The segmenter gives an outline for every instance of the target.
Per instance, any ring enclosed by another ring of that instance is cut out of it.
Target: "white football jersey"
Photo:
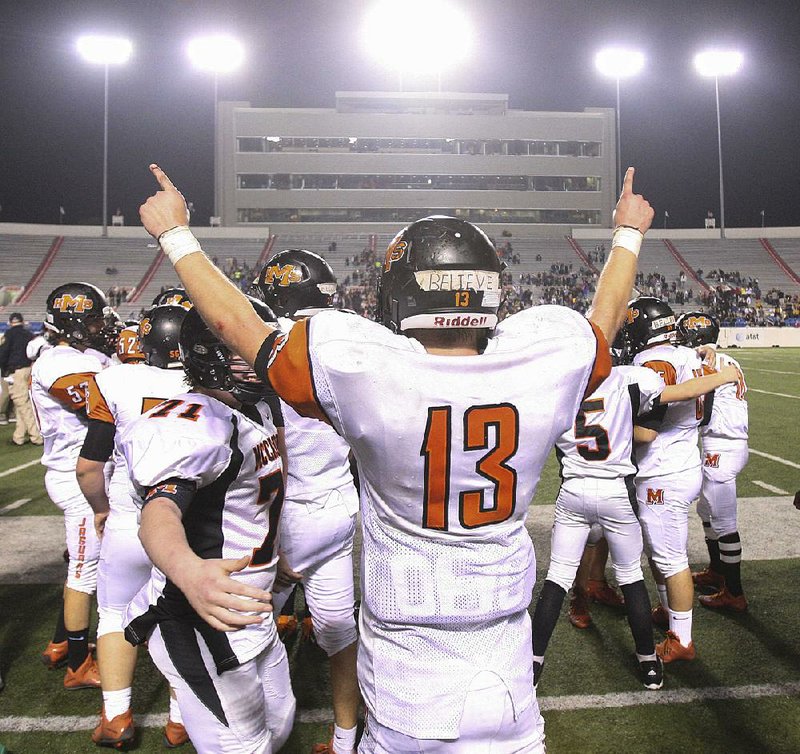
[[[727,383],[715,390],[711,416],[709,423],[700,430],[703,438],[715,439],[719,438],[743,440],[748,440],[748,406],[746,398],[747,388],[742,370],[737,361],[728,355],[717,352],[715,367],[718,372],[726,366],[731,365],[736,368],[740,379],[735,383]]]
[[[483,354],[458,357],[428,354],[420,343],[359,316],[327,311],[297,324],[273,345],[268,378],[280,396],[302,414],[326,418],[353,449],[360,472],[363,535],[359,680],[367,704],[380,723],[417,738],[456,738],[466,692],[474,675],[484,669],[499,674],[510,691],[516,709],[523,710],[532,702],[530,624],[527,613],[535,580],[535,556],[524,521],[543,466],[557,437],[569,428],[585,394],[594,390],[610,369],[609,349],[602,335],[582,316],[564,307],[542,306],[521,312],[501,322]]]
[[[610,375],[590,397],[583,401],[572,427],[557,440],[557,455],[561,468],[561,479],[578,478],[621,478],[633,475],[637,472],[633,455],[633,424],[638,416],[651,410],[657,397],[663,392],[665,384],[660,375],[650,369],[634,366],[617,366],[612,368]]]
[[[66,345],[59,345],[43,352],[33,365],[31,375],[31,397],[44,441],[43,465],[52,470],[65,471],[74,471],[87,430],[86,405],[86,390],[90,379],[104,367],[93,355]]]
[[[671,403],[658,410],[665,411],[663,421],[655,428],[659,433],[653,442],[637,444],[636,451],[639,479],[680,473],[700,467],[700,456],[697,442],[699,426],[703,418],[704,397],[695,400]],[[705,374],[702,361],[694,349],[666,344],[658,344],[635,355],[633,364],[647,367],[660,374],[666,385],[675,385]]]
[[[117,444],[120,435],[129,423],[164,400],[186,391],[185,372],[181,369],[163,369],[141,363],[130,363],[113,365],[89,379],[87,415],[91,419],[114,424],[116,428],[115,447],[113,456],[114,468],[108,491],[110,505],[114,510],[136,513],[139,509],[133,499],[124,459]]]
[[[260,589],[271,590],[275,577],[278,549],[276,540],[283,495],[283,475],[276,430],[266,403],[244,409],[257,421],[211,397],[198,393],[182,393],[160,404],[129,424],[120,434],[119,447],[140,500],[170,494],[176,479],[196,485],[194,496],[182,519],[190,548],[201,558],[235,558],[251,555],[251,565],[231,576]],[[154,566],[150,580],[129,605],[125,623],[136,638],[142,642],[158,620],[176,618],[191,622],[205,635],[217,635],[208,645],[214,655],[217,644],[228,642],[235,657],[228,657],[228,668],[252,658],[274,639],[275,623],[270,619],[227,634],[216,633],[197,616],[181,592]],[[227,668],[215,654],[219,671]]]

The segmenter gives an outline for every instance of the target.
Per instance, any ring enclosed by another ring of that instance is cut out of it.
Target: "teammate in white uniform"
[[[150,309],[141,322],[141,341],[137,329],[123,329],[118,338],[117,355],[122,363],[110,367],[88,381],[88,409],[89,427],[77,464],[78,483],[95,514],[95,525],[101,540],[98,574],[98,663],[103,691],[103,709],[100,722],[92,736],[95,743],[110,746],[126,744],[134,738],[134,724],[131,709],[131,689],[138,650],[126,641],[123,632],[123,615],[128,604],[150,577],[151,564],[138,538],[139,509],[133,497],[125,463],[119,449],[114,447],[115,440],[133,420],[150,408],[186,390],[186,382],[178,352],[178,337],[186,309],[180,306],[163,306]],[[177,728],[174,713],[165,735],[173,745],[186,734]],[[113,474],[106,490],[104,467],[113,456]]]
[[[68,666],[64,682],[66,688],[98,687],[100,683],[96,664],[89,650],[88,635],[91,598],[96,588],[99,541],[93,525],[93,513],[78,485],[75,475],[77,459],[87,431],[86,404],[86,388],[91,378],[102,369],[101,363],[86,351],[90,345],[101,346],[105,338],[104,329],[112,313],[101,291],[93,285],[77,282],[58,286],[47,296],[45,324],[56,346],[43,352],[33,365],[31,377],[31,396],[44,441],[43,465],[47,468],[45,483],[49,497],[64,512],[69,564],[64,594],[63,631],[60,621],[53,640],[42,655],[47,666],[56,667],[66,658]]]
[[[123,431],[118,444],[143,507],[140,537],[155,566],[148,583],[136,596],[126,612],[126,637],[136,645],[146,640],[153,660],[175,689],[185,726],[198,752],[229,754],[269,754],[282,746],[291,731],[295,708],[285,650],[269,615],[263,620],[250,609],[235,614],[236,623],[220,621],[196,599],[191,585],[207,588],[218,574],[234,573],[237,593],[269,599],[277,565],[277,535],[284,490],[281,454],[271,410],[263,400],[266,385],[255,379],[251,369],[216,339],[194,309],[185,316],[180,338],[181,359],[194,388],[148,411]],[[259,316],[275,320],[264,303],[252,301]],[[246,606],[263,607],[265,603],[248,600]]]
[[[615,366],[610,375],[594,393],[582,403],[574,425],[557,440],[557,454],[561,467],[562,483],[556,503],[550,566],[533,618],[534,673],[538,675],[543,665],[545,651],[554,628],[566,593],[576,576],[583,552],[593,526],[599,526],[608,544],[617,580],[625,597],[625,605],[636,648],[640,678],[646,689],[658,689],[662,686],[663,672],[654,648],[649,599],[641,570],[642,535],[634,486],[633,431],[636,418],[664,403],[694,399],[712,390],[726,379],[733,381],[738,377],[733,371],[701,377],[678,385],[666,386],[660,375],[649,369],[635,366]]]
[[[688,561],[688,514],[690,506],[699,494],[701,483],[700,458],[697,445],[698,429],[704,414],[703,399],[659,407],[650,417],[637,421],[644,431],[651,430],[649,441],[636,444],[637,467],[636,490],[644,536],[657,584],[662,609],[668,611],[669,625],[666,638],[656,649],[664,662],[694,659],[696,653],[692,638],[692,606],[694,593]],[[677,385],[704,374],[703,362],[694,350],[674,344],[676,329],[674,314],[667,303],[653,297],[640,297],[630,303],[624,328],[636,365],[648,367],[659,373],[667,385]]]
[[[353,547],[358,497],[350,467],[348,445],[328,423],[300,415],[285,403],[282,407],[285,426],[288,461],[286,493],[280,524],[281,550],[291,570],[301,574],[316,640],[329,657],[334,717],[333,737],[329,743],[315,746],[315,754],[351,754],[355,748],[358,706],[360,699],[356,672],[357,634],[354,614]],[[259,275],[257,284],[264,301],[276,314],[282,330],[288,333],[297,321],[331,309],[337,282],[332,270],[322,257],[306,250],[288,249],[277,253],[266,262]],[[284,583],[282,591],[273,592],[274,614],[279,614],[294,586]]]
[[[151,168],[162,189],[139,209],[146,228],[169,254],[196,307],[217,327],[230,346],[269,379],[279,396],[301,414],[327,420],[349,443],[359,465],[364,536],[358,677],[368,711],[367,728],[359,746],[360,752],[445,751],[542,752],[542,724],[533,686],[529,607],[536,572],[532,544],[524,525],[526,510],[553,442],[570,426],[584,396],[594,391],[611,369],[606,338],[613,338],[624,315],[642,237],[653,219],[652,207],[632,191],[633,169],[628,170],[617,209],[612,251],[597,288],[590,321],[563,307],[538,307],[507,318],[495,332],[502,266],[489,239],[473,225],[453,218],[425,218],[402,231],[388,248],[381,278],[379,304],[381,326],[353,315],[327,311],[296,324],[286,337],[260,322],[241,293],[210,263],[188,228],[185,200],[157,165]],[[232,604],[220,598],[218,610]]]
[[[702,462],[702,485],[697,511],[703,523],[706,543],[710,557],[710,565],[703,571],[693,575],[696,585],[716,587],[713,594],[699,596],[700,604],[713,609],[723,608],[739,612],[746,612],[748,604],[741,584],[741,539],[738,531],[736,477],[748,462],[748,406],[746,398],[747,387],[741,367],[736,360],[726,354],[715,353],[715,368],[719,370],[730,365],[737,371],[738,381],[715,390],[709,421],[701,426]],[[702,312],[687,312],[677,319],[678,336],[687,347],[706,345],[716,346],[720,326],[713,318]]]

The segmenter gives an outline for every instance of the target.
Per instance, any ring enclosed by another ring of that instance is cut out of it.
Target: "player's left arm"
[[[654,429],[645,426],[635,425],[633,429],[633,439],[635,444],[649,443],[656,439],[658,432]]]
[[[698,398],[711,392],[715,389],[725,384],[739,382],[739,372],[735,367],[729,365],[724,367],[718,372],[713,372],[704,376],[691,379],[675,385],[667,385],[660,395],[659,402],[664,403],[678,402]]]
[[[266,337],[276,330],[260,319],[244,295],[203,253],[199,243],[188,228],[189,215],[184,198],[160,167],[152,163],[150,169],[162,189],[149,198],[140,208],[140,217],[145,228],[159,243],[172,262],[194,305],[210,328],[233,350],[252,366]]]
[[[76,476],[81,491],[94,512],[94,525],[98,536],[102,536],[106,520],[110,511],[105,484],[105,462],[93,460],[80,456],[77,461]]]

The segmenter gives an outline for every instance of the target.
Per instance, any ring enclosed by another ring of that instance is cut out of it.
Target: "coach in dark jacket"
[[[31,370],[31,363],[26,354],[27,343],[35,336],[25,327],[22,315],[18,313],[12,313],[9,317],[9,327],[5,334],[4,342],[0,347],[0,370],[4,379],[10,377],[10,395],[15,407],[17,421],[12,439],[12,444],[23,445],[28,437],[33,444],[40,445],[44,442],[35,420],[28,392]]]

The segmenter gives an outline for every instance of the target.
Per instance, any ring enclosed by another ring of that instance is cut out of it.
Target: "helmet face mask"
[[[182,304],[153,306],[147,311],[139,325],[138,330],[142,353],[148,365],[164,369],[180,366],[179,339],[182,324],[189,310]]]
[[[681,344],[693,348],[701,345],[716,344],[719,337],[720,328],[716,319],[710,315],[700,311],[692,311],[681,314],[677,320],[678,339]]]
[[[100,289],[91,284],[83,282],[65,283],[51,291],[46,300],[46,316],[44,325],[53,335],[55,341],[64,340],[71,346],[84,347],[91,347],[110,355],[116,349],[116,339],[121,327],[119,319]]]
[[[674,345],[677,331],[674,313],[668,303],[653,297],[640,297],[629,302],[625,321],[622,328],[628,343],[631,355],[637,354],[650,346],[665,343]]]
[[[332,269],[322,257],[312,252],[302,249],[286,249],[275,254],[266,262],[255,282],[261,293],[259,297],[273,310],[276,315],[290,318],[312,316],[320,311],[333,308],[333,298],[337,288],[337,281]]]
[[[451,329],[456,328],[493,329],[498,321],[497,312],[500,304],[502,290],[501,273],[505,266],[499,258],[493,245],[485,233],[471,223],[451,217],[433,216],[416,221],[400,232],[388,247],[378,288],[377,320],[396,333],[411,329]]]
[[[263,399],[267,393],[268,387],[242,358],[235,354],[209,329],[196,310],[192,309],[186,314],[181,327],[179,341],[180,360],[189,379],[193,384],[207,389],[220,390],[230,393],[243,404],[254,404]],[[275,315],[263,302],[250,298],[251,305],[264,322],[276,323]]]

